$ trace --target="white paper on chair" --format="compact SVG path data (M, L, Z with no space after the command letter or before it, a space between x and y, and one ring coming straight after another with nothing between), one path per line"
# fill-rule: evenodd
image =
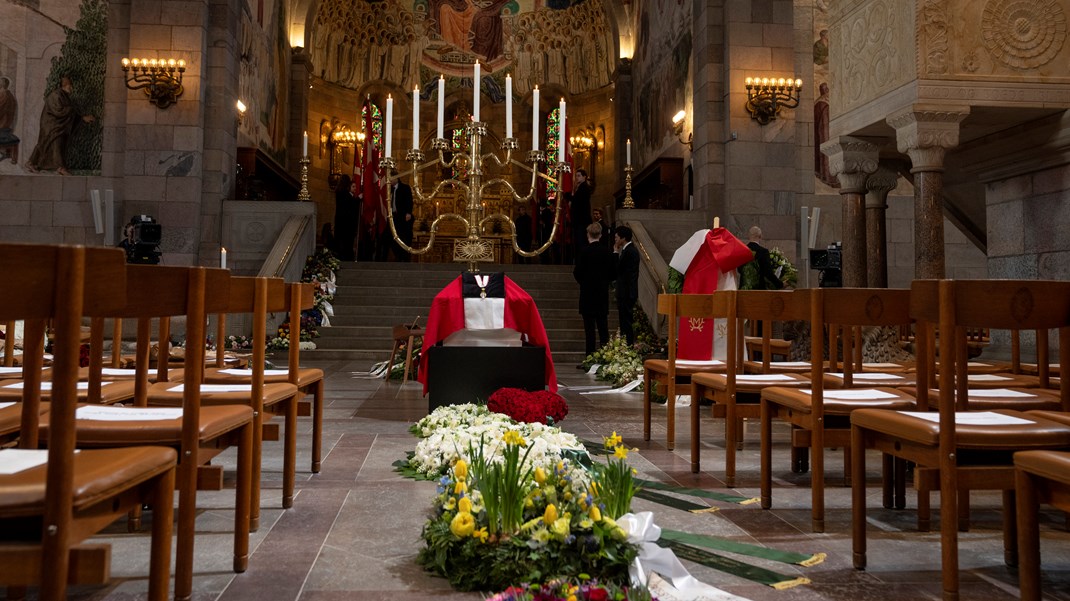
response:
M16 449L8 449L4 450L0 450L0 475L11 475L46 464L48 459L48 450Z
M716 359L710 360L676 360L676 367L708 367L725 365L723 361Z
M5 375L22 374L22 367L0 367L0 375Z
M130 421L163 421L181 418L183 413L182 408L142 408L107 406L84 406L76 409L76 419L86 420L119 422Z
M114 368L102 368L101 373L104 376L136 376L136 369Z
M240 392L251 392L252 387L248 384L201 384L199 390L203 393L217 393ZM184 384L180 384L167 390L169 392L184 392Z
M40 387L41 391L51 391L53 382L41 382ZM5 386L5 388L18 389L24 389L24 382L17 382ZM76 390L88 390L89 386L89 382L78 382L76 386ZM113 382L101 382L102 387L110 384Z
M1037 396L1026 392L1007 389L969 389L966 395L970 398L1034 398Z
M872 373L866 372L853 374L853 378L860 380L902 380L905 378L902 375L876 372ZM845 377L844 373L831 372L826 374L833 377L841 379Z
M853 389L848 389L844 390L824 390L823 395L824 399L847 400L879 400L900 398L897 395L879 390ZM812 389L799 389L806 394L812 394Z
M1032 424L1036 422L1015 417L993 412L959 412L955 414L955 423L958 425L1019 425ZM911 412L903 411L902 414L938 423L941 416L936 412Z
M748 374L744 375L736 375L736 382L757 382L780 381L797 381L796 379L784 374Z
M897 363L881 362L875 362L873 363L863 363L863 368L880 369L887 369L900 368L903 366Z
M0 410L4 409L11 406L15 405L15 403L13 402L3 402L5 403L0 403Z
M804 368L812 366L809 362L801 361L788 361L786 362L771 362L769 366L776 368Z
M219 371L218 373L239 376L253 376L253 370L249 369L227 368ZM287 369L266 369L262 372L264 376L270 376L289 375L289 370Z
M972 374L967 376L969 382L988 382L1007 381L1013 378L991 374Z

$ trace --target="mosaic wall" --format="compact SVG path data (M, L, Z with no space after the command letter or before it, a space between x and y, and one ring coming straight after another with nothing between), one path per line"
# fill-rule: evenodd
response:
M372 81L388 81L410 89L419 84L429 98L439 74L447 76L447 88L471 87L471 65L478 59L483 65L481 86L492 101L504 101L503 82L506 71L513 76L514 91L523 93L536 85L557 84L575 94L609 85L617 59L616 42L603 0L392 0L378 1L326 0L320 3L311 34L310 50L315 73L324 79L355 90Z

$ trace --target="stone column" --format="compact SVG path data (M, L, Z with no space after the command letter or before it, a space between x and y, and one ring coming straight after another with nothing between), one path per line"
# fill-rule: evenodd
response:
M915 279L945 278L945 272L942 195L945 150L957 146L959 139L959 124L969 113L969 106L914 105L889 116L886 122L895 129L898 151L909 155L912 165L911 172L914 176L915 204Z
M887 248L886 225L887 196L896 186L898 175L897 171L887 164L881 164L876 172L869 177L866 183L867 191L865 206L866 213L867 269L867 286L873 288L887 288Z
M632 60L627 58L621 58L618 64L614 80L614 127L616 143L614 160L617 166L618 189L624 190L625 185L626 149L626 140L633 138L632 125L632 117L635 113L633 82ZM633 142L633 166L636 170L633 177L642 169L642 164L638 155L638 145ZM616 212L620 207L614 204L612 215L605 216L613 222L618 220Z
M821 144L821 151L829 157L830 171L841 183L840 191L843 207L842 242L843 246L842 273L844 287L867 287L866 250L866 221L864 207L867 179L878 168L878 146L860 139L842 136Z

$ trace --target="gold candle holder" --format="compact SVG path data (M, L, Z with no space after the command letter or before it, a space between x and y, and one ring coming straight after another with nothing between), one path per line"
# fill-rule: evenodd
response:
M299 201L309 201L311 200L308 187L308 167L310 163L309 157L306 155L300 159L301 169L301 174L300 178L301 184L299 193L297 197Z
M634 168L630 164L625 167L625 189L626 193L622 204L622 208L629 209L635 208L635 203L632 197L632 175Z

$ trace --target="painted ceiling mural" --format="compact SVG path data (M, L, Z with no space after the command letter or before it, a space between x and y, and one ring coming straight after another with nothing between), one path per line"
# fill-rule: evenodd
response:
M576 94L608 85L617 62L617 48L614 30L603 0L322 0L319 5L311 35L311 55L315 73L326 80L355 90L369 81L388 81L410 88L418 84L429 94L440 73L447 77L447 87L471 86L471 65L478 59L483 66L483 88L494 102L505 99L500 86L507 72L513 76L516 91L529 90L536 85L557 84Z

